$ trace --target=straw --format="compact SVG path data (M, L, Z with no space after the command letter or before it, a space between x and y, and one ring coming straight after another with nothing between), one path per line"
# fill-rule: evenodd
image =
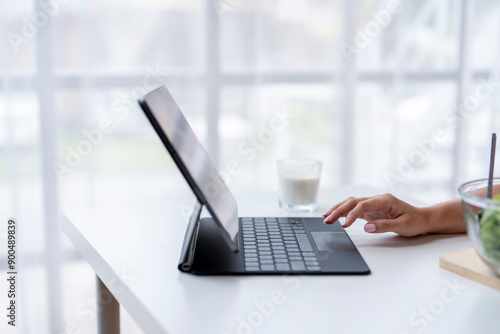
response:
M492 197L492 187L494 168L495 155L496 145L496 133L493 133L492 136L491 146L490 161L490 165L488 181L487 198L491 199Z

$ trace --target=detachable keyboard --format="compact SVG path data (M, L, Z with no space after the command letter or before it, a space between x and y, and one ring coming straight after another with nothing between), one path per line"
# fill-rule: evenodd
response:
M301 218L240 218L242 232L245 263L245 271L250 272L320 272L321 268L307 235Z

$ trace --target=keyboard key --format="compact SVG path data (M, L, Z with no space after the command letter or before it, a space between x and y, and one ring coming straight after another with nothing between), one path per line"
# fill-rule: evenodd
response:
M281 249L277 249L273 247L273 252L275 255L282 254L286 254L286 251Z
M321 267L317 266L307 266L307 270L310 271L321 271Z
M263 247L259 246L258 248L259 252L264 251L271 251L271 247L267 247L261 246Z
M275 266L271 264L267 264L265 265L261 265L261 270L264 271L275 271Z
M293 272L294 271L305 271L306 268L304 262L300 261L291 261L290 264Z
M257 253L245 253L244 257L247 258L255 258L257 257Z
M258 257L262 260L272 260L273 258L273 256L267 255L263 255Z
M273 250L283 250L286 248L283 246L272 246Z
M272 252L270 251L261 251L260 250L259 255L272 255Z
M288 255L291 256L299 256L300 258L301 254L300 252L288 252Z
M259 266L259 262L255 262L255 261L253 262L245 261L245 266L248 267L257 267Z
M298 256L300 257L295 256L291 256L289 257L290 261L301 261L302 259L302 257Z
M244 249L246 250L247 249L255 249L256 247L256 245L244 245Z
M306 258L305 261L306 265L311 266L319 266L319 262L315 261L308 261Z
M275 261L277 263L287 263L290 261L286 258L275 258L274 262Z
M297 240L299 244L301 251L306 252L311 252L313 251L312 247L308 238L306 234L300 235L296 235Z
M276 266L276 270L281 271L290 271L290 268L289 264L283 263L277 263Z
M245 248L244 251L246 254L251 253L256 253L257 251L257 249L249 249Z
M260 263L263 264L274 264L274 261L272 260L261 260Z
M285 254L276 254L275 252L274 257L275 259L282 258L287 258L289 257Z
M298 252L299 250L299 248L298 248L294 246L295 247L286 247L287 251L290 252Z
M260 271L260 268L258 267L245 267L245 270L248 272L256 272Z
M302 256L307 257L316 257L315 253L313 252L302 252Z

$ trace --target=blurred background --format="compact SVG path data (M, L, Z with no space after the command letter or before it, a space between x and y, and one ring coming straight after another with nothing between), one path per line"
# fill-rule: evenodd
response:
M1 249L5 249L7 217L15 217L19 223L20 288L19 333L79 333L95 333L95 280L93 272L60 231L59 212L73 208L100 205L127 205L155 200L177 200L181 209L192 204L189 189L135 101L139 96L165 83L221 171L234 159L242 164L242 172L226 181L236 196L258 191L267 192L277 190L275 159L291 155L313 156L324 160L321 187L334 187L343 184L363 184L399 194L409 194L428 204L456 197L456 187L464 181L487 176L491 132L500 130L500 2L493 0L430 0L420 1L334 0L139 0L0 0L0 175ZM124 333L142 333L124 310L121 327ZM2 278L7 269L5 252L0 252L0 267ZM281 120L279 130L270 130L276 117Z

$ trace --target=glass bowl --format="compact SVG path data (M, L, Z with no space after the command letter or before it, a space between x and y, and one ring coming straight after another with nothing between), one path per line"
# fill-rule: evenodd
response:
M487 199L486 190L489 179L481 179L465 183L458 188L462 201L462 208L468 235L472 242L475 249L486 264L490 267L500 276L500 196L497 196L492 199ZM500 178L494 178L493 184L500 184ZM482 188L484 191L478 190Z

